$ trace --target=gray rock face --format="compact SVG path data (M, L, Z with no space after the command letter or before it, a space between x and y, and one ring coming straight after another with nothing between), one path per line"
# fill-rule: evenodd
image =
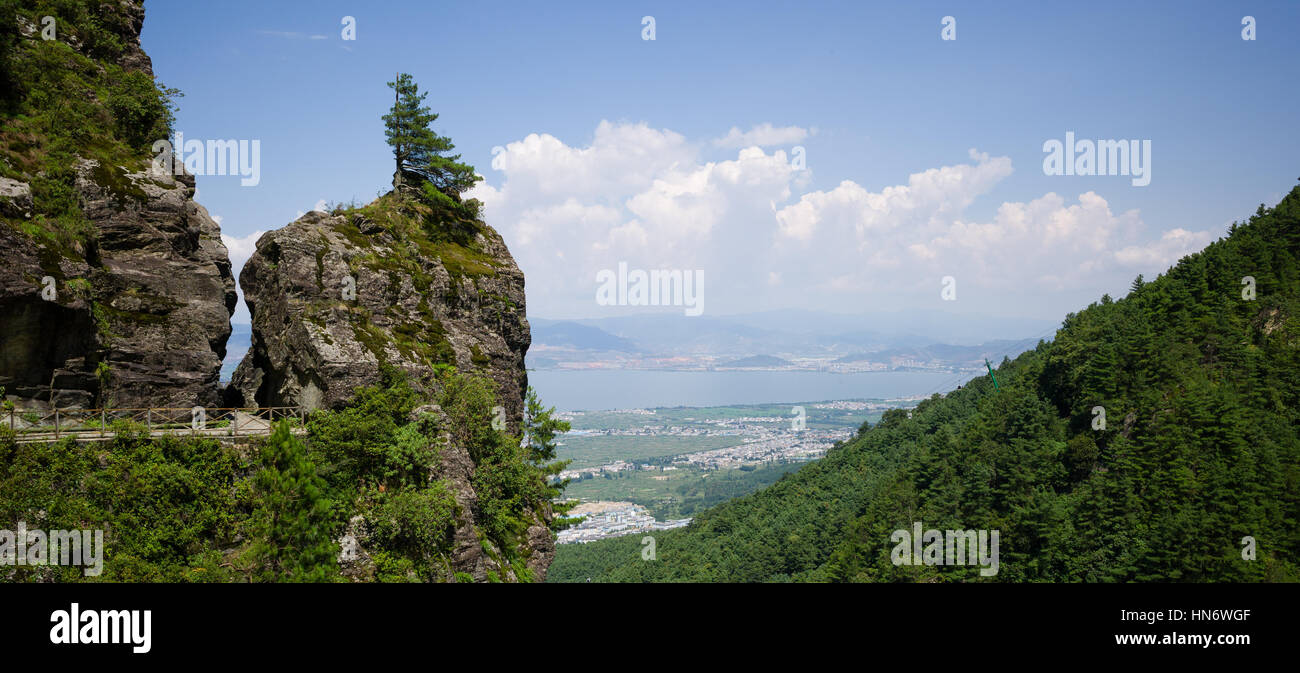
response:
M94 235L77 237L71 244L29 234L36 230L32 186L20 180L0 178L0 332L0 387L23 408L44 406L187 407L220 403L219 372L237 296L228 256L217 224L193 198L195 183L192 176L156 176L148 173L149 165L105 166L82 160L76 166L75 192ZM152 75L151 62L138 43L145 12L141 0L121 0L114 8L126 21L108 23L125 48L116 62L123 67ZM59 36L76 50L84 45L61 31ZM18 28L25 35L33 35L38 27L27 22Z
M7 217L27 219L31 217L33 205L32 195L30 185L16 180L0 177L0 214Z
M77 167L76 187L83 211L96 232L92 242L59 252L1 224L0 248L6 260L0 272L0 385L23 406L94 407L187 407L219 404L219 373L236 298L227 250L221 242L219 228L204 208L193 201L194 181L191 176L154 176L143 166L138 173L83 160Z
M519 429L527 380L523 359L531 338L525 314L524 278L498 234L485 226L468 247L410 237L396 238L390 229L359 215L331 214L314 211L279 230L264 234L239 277L252 319L252 345L227 387L228 405L337 407L348 401L357 387L379 382L382 364L406 371L417 386L428 385L437 364L447 364L491 378L511 431Z
M379 382L383 365L405 371L413 384L434 396L436 366L444 364L491 379L510 432L520 431L527 380L523 360L531 338L525 314L524 279L498 234L481 223L473 239L462 245L443 241L423 228L402 224L403 212L384 197L376 204L348 212L309 212L282 229L264 234L239 277L252 319L252 344L226 390L228 405L339 407L348 401L358 387ZM456 501L458 512L448 561L450 581L460 572L482 582L492 573L509 582L520 578L499 560L505 556L479 534L474 517L478 502L473 483L475 465L466 447L457 444L448 430L450 421L436 405L425 405L411 414L432 437L438 437L438 467L429 479L445 481ZM354 518L340 542L345 577L361 582L375 573L366 550L366 521ZM539 512L520 552L535 579L543 580L554 554L554 538ZM374 221L362 212L385 212L387 221Z
M502 555L488 541L489 549L485 550L475 530L472 514L477 504L477 496L472 485L474 464L466 448L457 444L447 430L450 421L437 405L428 405L412 411L413 420L421 420L427 427L441 429L438 469L430 478L448 482L459 509L453 540L452 571L467 573L478 582L486 581L488 571L502 573L505 580L514 581L518 579L510 569L504 568L495 560ZM527 542L521 550L527 566L538 582L543 582L555 552L554 536L546 526L536 523L527 529Z

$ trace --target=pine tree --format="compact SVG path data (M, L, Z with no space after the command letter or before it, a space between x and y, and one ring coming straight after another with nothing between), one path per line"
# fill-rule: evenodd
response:
M1131 293L1136 292L1144 286L1145 282L1142 274L1139 274L1134 280L1131 285L1130 289Z
M336 560L337 546L331 539L332 503L326 496L326 483L308 456L307 449L301 440L291 434L287 421L280 421L263 447L261 454L261 468L255 480L260 501L257 522L260 539L256 546L256 554L263 564L263 579L268 581L319 582L332 580L338 573Z
M567 432L571 429L571 423L552 417L555 411L554 407L547 408L543 407L535 390L530 387L527 392L523 431L528 460L542 470L544 478L548 480L557 475L569 464L569 460L556 461L557 435ZM548 487L546 495L551 499L558 498L568 483L567 479ZM574 504L554 504L551 511L554 516L562 515L571 510Z
M472 166L459 161L461 155L449 155L454 146L448 137L436 134L430 126L440 116L422 104L428 93L422 93L410 74L398 73L394 81L386 83L394 90L395 100L389 114L384 116L387 142L393 149L396 168L393 181L395 190L414 189L437 201L449 200L459 204L459 195L473 186L479 179Z

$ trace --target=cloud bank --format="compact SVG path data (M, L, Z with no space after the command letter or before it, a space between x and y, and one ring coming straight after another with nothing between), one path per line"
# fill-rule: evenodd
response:
M1049 192L1023 202L1003 202L987 222L968 218L964 212L1014 172L1010 158L969 150L960 162L899 177L898 184L872 189L847 179L827 190L804 191L810 177L782 147L808 138L806 129L762 124L744 132L737 128L712 141L692 142L679 133L645 124L600 122L587 146L574 146L548 134L533 134L493 150L492 175L469 194L484 201L486 220L502 233L528 279L529 314L552 317L599 317L627 307L600 306L595 302L596 274L626 261L630 268L704 270L711 314L722 314L784 308L804 308L849 313L918 307L993 312L1023 309L1051 316L1078 306L1060 306L1062 292L1123 287L1139 272L1151 276L1213 239L1208 231L1148 231L1137 210L1115 213L1103 196L1091 191L1071 196ZM956 278L959 305L941 305L942 278ZM729 151L725 158L706 158L708 151Z

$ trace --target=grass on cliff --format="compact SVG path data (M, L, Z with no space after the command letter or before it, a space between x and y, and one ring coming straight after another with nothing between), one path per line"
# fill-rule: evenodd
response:
M462 208L449 208L416 195L389 193L366 205L338 205L330 209L335 218L330 226L351 243L355 253L347 261L351 274L364 269L388 279L388 292L396 298L404 280L408 280L420 296L415 316L403 315L392 330L377 328L373 315L366 309L338 301L324 301L312 306L307 319L323 329L329 314L345 310L355 338L375 355L380 364L388 364L390 347L407 360L423 363L430 368L456 364L456 355L443 326L429 302L436 301L453 309L461 304L464 292L476 293L479 304L496 306L498 312L514 310L514 304L507 298L477 287L477 279L495 276L501 263L483 250L480 236L500 238L477 218L478 202L470 199ZM434 259L446 270L452 282L435 297ZM316 259L318 287L322 285L328 241L322 240ZM471 363L481 366L490 360L473 345ZM382 246L376 246L377 227L385 234Z
M98 161L95 179L121 200L140 197L143 193L126 179L124 167L138 171L150 156L153 141L170 137L177 91L160 86L145 72L124 69L115 62L126 53L133 34L129 18L116 3L93 0L0 0L0 117L0 175L31 184L34 208L31 220L0 220L65 257L83 256L95 234L81 210L75 190L75 165L78 158ZM55 41L41 38L46 16L54 17ZM20 17L37 31L24 37L19 30Z
M404 248L410 255L384 256L376 254L365 257L365 263L372 268L408 272L418 282L423 279L427 288L427 273L409 263L417 256L439 260L454 279L495 275L499 264L492 256L481 251L478 235L495 236L478 218L478 200L467 201L464 208L450 208L419 196L390 192L363 206L353 204L335 206L330 214L346 216L345 221L334 228L359 249L365 250L373 247L371 240L359 230L358 224L364 222L376 223L392 236L399 248Z

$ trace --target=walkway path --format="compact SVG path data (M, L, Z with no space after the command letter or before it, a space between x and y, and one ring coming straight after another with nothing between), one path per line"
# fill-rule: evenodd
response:
M8 410L1 418L5 426L15 431L17 443L52 442L71 437L78 441L106 441L116 437L115 421L127 420L137 427L144 427L152 438L168 435L208 437L225 440L270 435L276 422L287 419L291 422L290 432L300 435L307 433L303 424L306 415L300 407L228 408L195 408L189 409L165 408L141 409L58 409L47 411Z

